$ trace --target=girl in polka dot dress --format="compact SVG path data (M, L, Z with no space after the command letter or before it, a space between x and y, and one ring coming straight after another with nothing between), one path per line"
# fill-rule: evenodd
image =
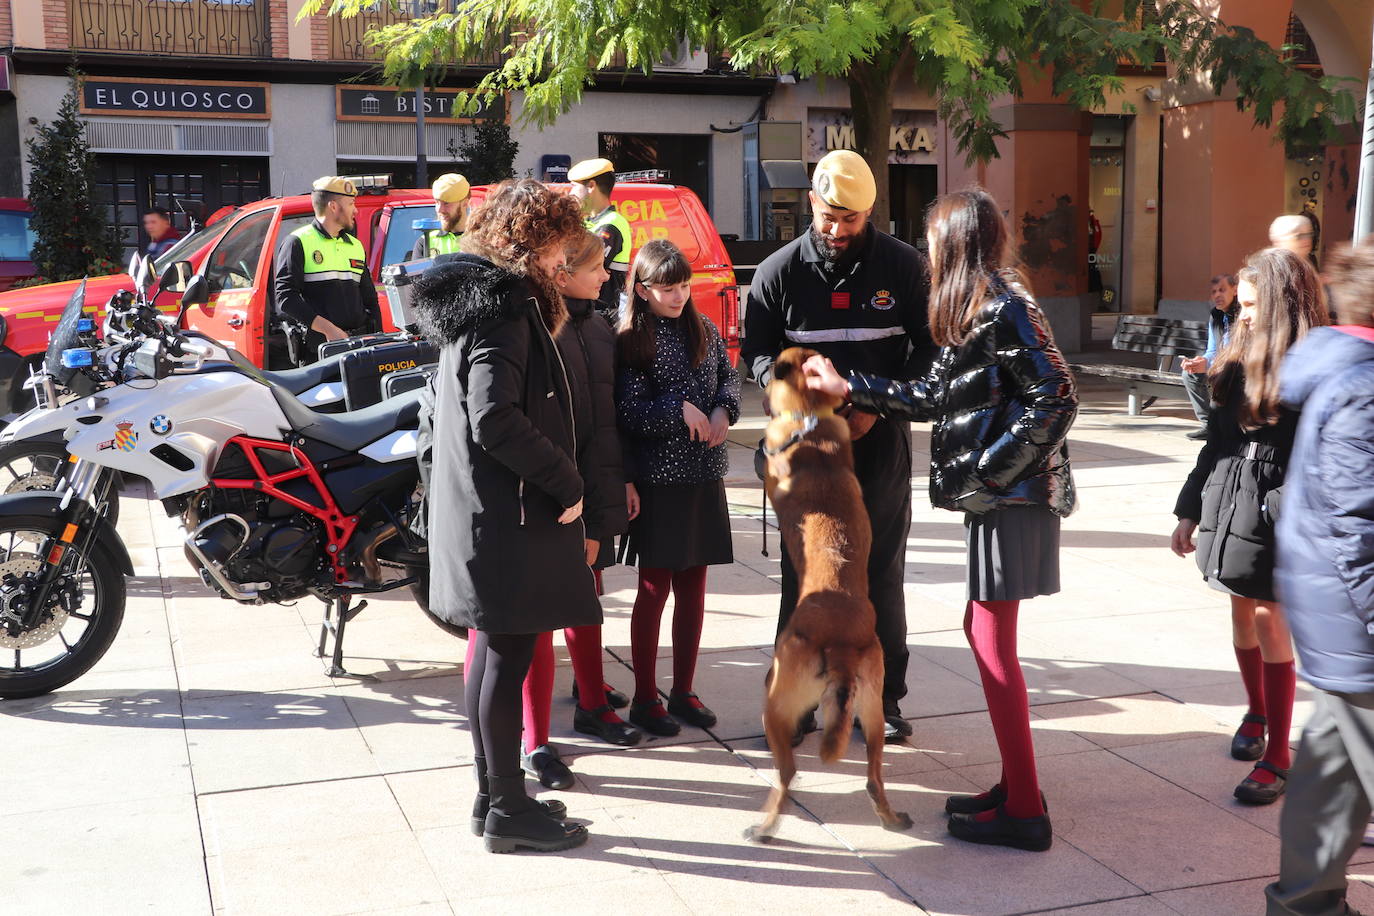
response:
M723 480L728 464L725 444L728 428L739 419L740 383L717 328L697 311L690 299L691 266L680 250L668 240L653 240L642 247L635 258L617 342L616 404L625 457L630 526L625 544L626 562L638 566L639 584L632 615L632 654L636 685L629 721L654 735L671 736L680 732L679 719L702 729L714 726L716 717L691 690L704 616L706 567L734 562ZM660 700L655 677L661 618L670 588L673 594L673 680L666 709Z

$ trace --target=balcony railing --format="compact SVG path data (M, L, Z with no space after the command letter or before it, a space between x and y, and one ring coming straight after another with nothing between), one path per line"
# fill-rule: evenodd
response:
M161 54L271 58L271 48L268 0L68 0L72 47L84 50Z
M396 7L384 0L378 0L368 9L352 17L330 17L330 58L334 60L365 61L380 60L380 50L368 42L367 35L371 30L440 12L452 12L460 0L402 0ZM494 55L491 60L471 61L472 66L496 66Z

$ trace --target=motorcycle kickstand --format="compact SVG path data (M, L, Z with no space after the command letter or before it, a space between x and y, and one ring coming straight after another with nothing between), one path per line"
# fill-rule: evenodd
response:
M319 658L324 658L330 634L334 636L330 667L326 672L328 676L362 679L371 679L372 675L357 675L347 672L342 666L344 637L347 623L364 610L369 603L365 600L360 601L356 607L350 608L351 596L346 594L334 599L325 601L325 609L321 627L319 645L315 654Z

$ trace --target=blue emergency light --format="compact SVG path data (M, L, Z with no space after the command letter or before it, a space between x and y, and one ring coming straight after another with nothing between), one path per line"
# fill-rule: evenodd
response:
M424 218L422 219L415 219L412 223L412 229L423 231L433 230L442 228L441 221L437 218Z
M93 332L95 329L95 323L93 319L86 318L78 319L77 326L77 332L80 333Z
M90 367L93 363L93 356L91 350L83 348L65 349L61 355L61 363L64 368L73 369Z

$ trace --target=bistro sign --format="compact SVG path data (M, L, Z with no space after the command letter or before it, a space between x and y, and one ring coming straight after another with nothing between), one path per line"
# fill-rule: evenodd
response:
M240 118L270 119L270 85L265 83L213 82L86 77L82 84L82 113L100 115L112 114L163 117Z
M349 84L336 86L336 118L341 121L403 121L414 122L416 117L415 90ZM454 124L469 124L492 120L504 121L506 114L505 97L499 96L490 103L482 103L477 112L470 114L460 111L470 90L438 88L424 90L424 111L426 120Z

